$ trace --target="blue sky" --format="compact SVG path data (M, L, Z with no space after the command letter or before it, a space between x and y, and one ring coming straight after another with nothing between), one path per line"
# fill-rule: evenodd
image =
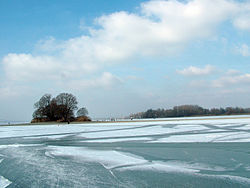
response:
M137 0L130 1L120 0L99 1L75 0L70 1L64 0L23 1L14 0L0 2L0 104L0 119L13 120L31 120L34 104L44 93L50 93L55 96L61 92L70 92L78 98L79 106L85 106L89 111L91 117L120 117L151 108L171 108L176 105L185 104L197 104L207 108L233 106L250 107L250 7L250 1L208 0L167 1L163 0L153 0L149 1Z
M55 0L51 1L47 0L42 1L38 0L28 0L20 1L16 0L6 1L5 0L0 2L1 35L1 50L0 55L2 56L13 51L21 53L32 51L37 41L44 39L50 36L54 36L59 40L64 40L81 35L83 32L80 28L81 21L83 21L91 25L94 19L104 14L108 14L116 11L127 10L133 11L142 1L132 0L134 1L123 1L109 0L109 4L105 1L95 0L90 1L86 0L75 0L71 1L65 0Z

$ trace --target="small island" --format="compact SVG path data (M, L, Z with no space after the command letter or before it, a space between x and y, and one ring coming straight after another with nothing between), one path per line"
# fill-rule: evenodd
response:
M54 98L53 98L51 94L45 94L41 97L39 101L34 104L35 112L34 110L33 117L31 123L47 122L67 122L68 124L71 122L78 122L91 121L90 117L86 116L88 115L88 111L85 107L79 108L77 107L78 102L75 96L69 93L61 93ZM75 117L75 112L77 109L76 115Z

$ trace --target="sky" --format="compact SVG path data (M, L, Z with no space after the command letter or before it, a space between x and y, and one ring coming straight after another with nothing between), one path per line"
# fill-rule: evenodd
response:
M206 108L231 106L250 107L250 1L238 0L168 0L111 0L107 1L97 0L21 0L1 0L0 5L0 120L27 121L32 120L33 106L46 92L55 96L63 92L71 93L76 96L79 102L78 106L87 108L92 118L113 117L122 117L152 108L171 108L176 105L189 104L196 104Z

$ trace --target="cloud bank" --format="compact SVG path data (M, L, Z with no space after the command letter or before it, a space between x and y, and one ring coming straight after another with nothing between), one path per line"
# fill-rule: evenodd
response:
M115 64L120 64L129 61L129 59L136 57L156 56L161 55L165 56L177 52L185 47L190 41L210 38L215 35L217 26L223 22L230 21L235 28L242 30L249 30L250 16L250 3L225 0L192 0L183 2L172 0L169 1L157 0L142 3L137 13L123 12L116 12L96 18L94 26L89 28L89 34L59 42L52 38L39 43L41 53L37 55L29 54L8 54L2 60L4 70L6 75L6 79L14 81L19 80L31 81L38 80L59 80L66 77L69 80L77 78L81 79L83 74L87 75L102 70ZM193 67L190 67L186 70L178 72L185 75L192 74L197 75L210 73L213 69L208 66L204 70ZM243 45L240 50L244 56L248 56L249 50Z
M177 74L178 73L185 76L203 76L211 74L215 72L216 71L215 67L210 65L206 65L204 68L194 67L196 66L191 66L182 70L177 70Z

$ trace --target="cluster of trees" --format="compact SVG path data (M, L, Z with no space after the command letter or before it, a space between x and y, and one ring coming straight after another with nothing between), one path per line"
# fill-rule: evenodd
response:
M68 122L73 121L79 119L83 119L90 120L87 116L88 112L86 108L81 108L76 112L77 117L75 117L75 111L78 109L77 104L78 104L77 100L75 96L69 93L62 93L60 94L54 98L53 99L51 94L46 94L41 97L39 101L34 104L35 112L34 110L33 117L33 122L44 121L61 121ZM86 118L81 118L84 117Z
M171 109L155 109L157 110L150 109L145 112L142 112L130 115L131 118L139 118L137 119L144 118L157 118L176 117L197 116L221 115L225 115L242 114L249 114L250 112L250 108L231 107L223 108L216 108L206 109L201 107L197 105L183 105L179 106L176 106Z

